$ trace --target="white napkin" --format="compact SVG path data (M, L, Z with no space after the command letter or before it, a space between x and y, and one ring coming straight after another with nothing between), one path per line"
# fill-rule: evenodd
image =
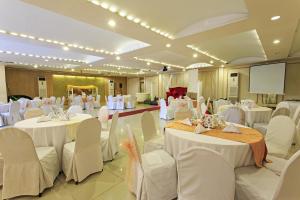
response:
M39 117L37 121L37 123L44 122L51 121L51 118L47 116L41 116L43 117Z
M230 124L226 126L223 130L223 132L239 133L241 133L239 128L233 124Z
M200 134L205 132L209 130L210 129L208 129L204 127L199 123L196 127L194 132L197 134Z
M187 119L181 120L181 123L187 125L192 126L192 123L190 119L189 118L185 118Z

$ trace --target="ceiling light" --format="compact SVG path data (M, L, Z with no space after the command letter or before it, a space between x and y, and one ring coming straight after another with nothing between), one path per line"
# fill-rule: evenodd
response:
M225 64L228 62L215 56L210 54L210 53L207 52L200 49L199 48L192 45L187 45L186 47L191 49L195 51L211 58L218 61L223 63Z
M38 64L37 66L35 63L34 68L38 68Z
M74 72L74 69L71 69L72 72Z
M134 21L135 23L139 23L141 20L139 18L135 18Z
M273 41L273 44L279 44L280 42L281 41L277 39Z
M100 4L102 8L107 9L109 8L109 4L105 2L103 2Z
M113 6L110 6L109 11L113 12L113 13L117 12L117 7Z
M99 6L100 4L101 3L97 0L92 0L89 2L93 2L92 3Z
M194 53L193 56L195 58L199 57L198 56L198 54Z
M135 18L131 15L128 15L127 18L127 19L131 21Z
M135 57L133 58L139 61L147 62L157 64L168 66L172 66L171 67L183 69L184 67L182 66L168 63L154 60L150 59L146 59Z
M65 46L62 48L64 51L68 51L69 49L69 47Z
M126 11L123 10L119 12L119 15L123 17L125 17L127 15Z
M115 27L116 26L116 22L114 20L110 20L109 19L108 24L110 27Z
M120 60L121 59L118 55L116 58L116 60Z
M210 60L210 64L213 64L215 62L212 60Z
M224 66L222 63L221 67L223 68Z
M277 21L276 20L280 19L280 16L275 16L271 17L272 22L273 21Z
M166 43L166 47L169 48L171 47L171 44L168 43L167 45Z
M150 66L152 64L149 62L147 62L147 65Z

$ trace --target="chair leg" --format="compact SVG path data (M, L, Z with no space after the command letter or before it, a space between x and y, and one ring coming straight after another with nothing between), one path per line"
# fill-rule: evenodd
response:
M77 182L76 180L75 185L78 185L78 181Z
M42 193L39 193L39 197L42 197Z

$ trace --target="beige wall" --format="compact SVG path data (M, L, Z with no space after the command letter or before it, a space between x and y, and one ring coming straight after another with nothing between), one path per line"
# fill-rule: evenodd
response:
M6 82L5 71L5 67L4 65L0 65L0 102L6 103L7 101L7 89Z
M140 82L139 83L140 79L141 78L127 78L127 93L131 95L134 95L139 92Z
M239 73L240 77L239 92L240 99L249 99L258 100L259 103L263 100L261 95L252 94L248 92L249 88L249 67L236 67L234 68L223 68L201 69L199 71L199 80L202 81L202 95L207 98L209 97L216 98L226 98L227 96L228 82L228 78L231 73ZM285 99L300 99L300 62L295 64L287 64L286 67L285 90L285 97L278 96L278 100Z

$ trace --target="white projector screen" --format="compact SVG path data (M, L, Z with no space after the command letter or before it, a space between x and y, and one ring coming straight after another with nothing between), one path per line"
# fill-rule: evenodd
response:
M250 67L250 82L249 91L250 93L263 94L279 94L283 95L284 94L285 72L285 63L278 63L274 64L264 65Z

